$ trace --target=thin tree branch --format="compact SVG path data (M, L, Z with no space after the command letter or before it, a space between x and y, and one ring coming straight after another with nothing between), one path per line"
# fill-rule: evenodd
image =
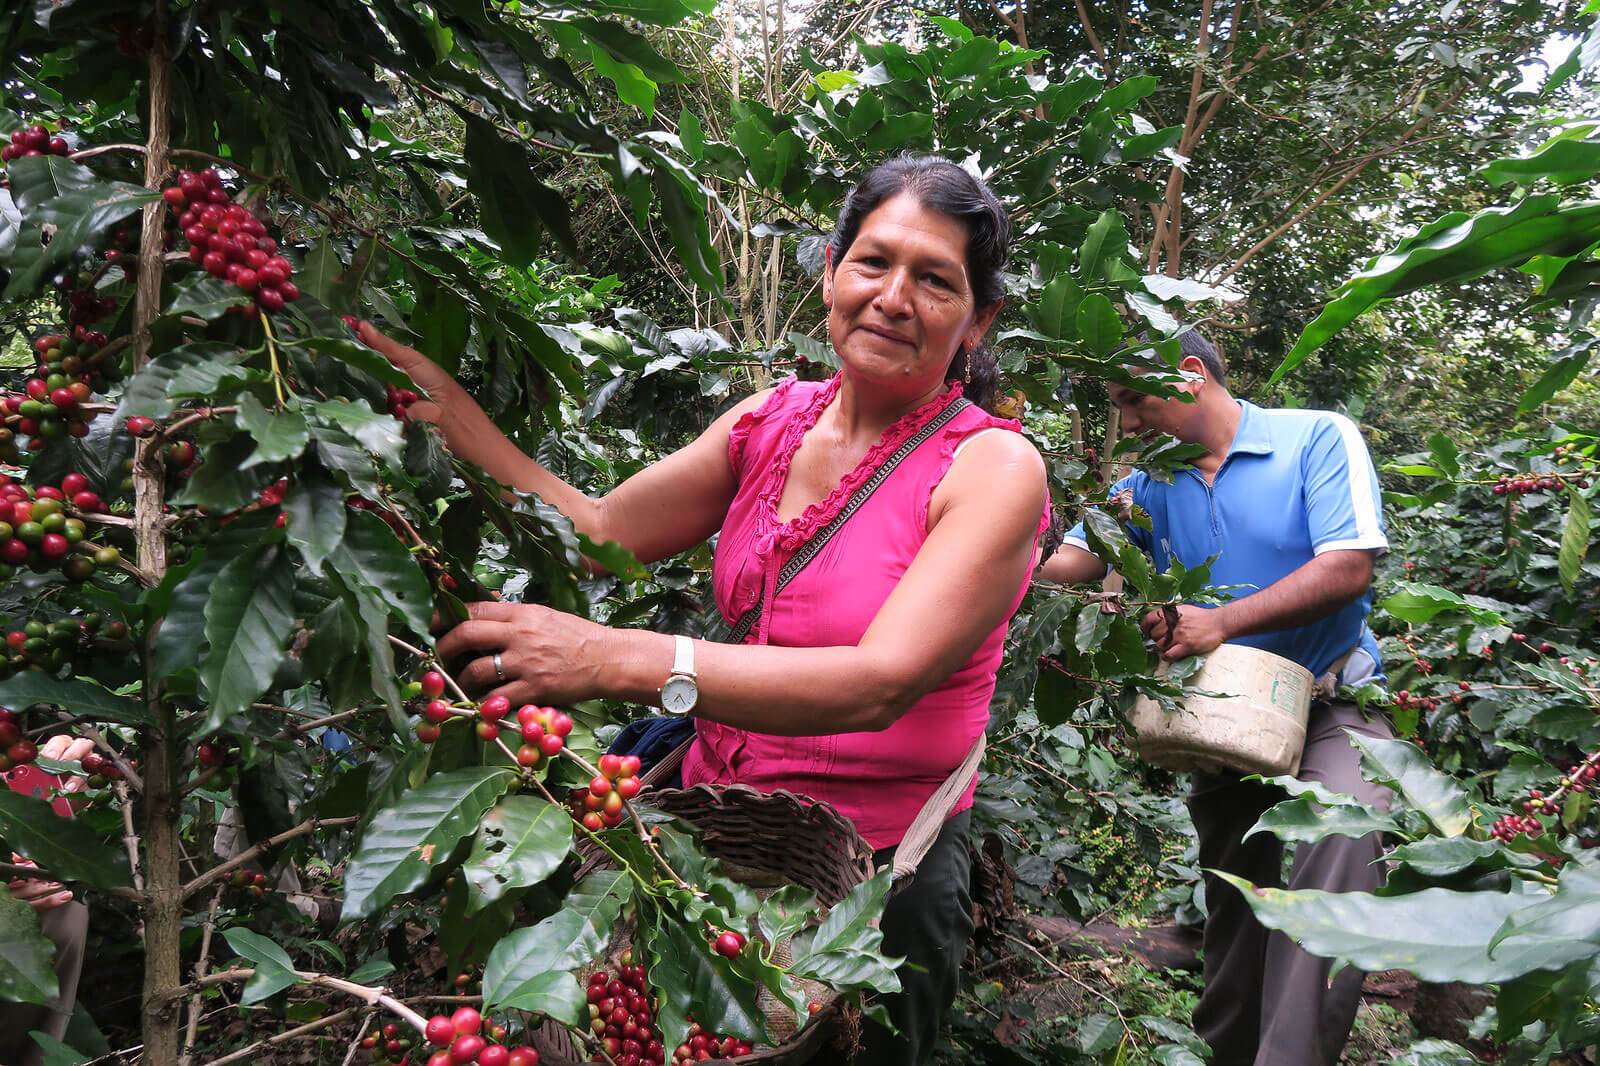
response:
M211 869L183 886L181 893L185 898L210 886L265 852L286 842L325 828L352 824L360 821L357 816L326 819L313 818L246 849L227 861Z

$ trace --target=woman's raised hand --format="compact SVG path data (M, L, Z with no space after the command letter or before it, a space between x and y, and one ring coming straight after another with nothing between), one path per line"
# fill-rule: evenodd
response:
M408 417L437 424L448 440L459 430L474 430L490 420L469 393L448 373L423 354L389 337L364 319L357 326L357 338L383 355L396 367L408 375L428 396L408 408Z

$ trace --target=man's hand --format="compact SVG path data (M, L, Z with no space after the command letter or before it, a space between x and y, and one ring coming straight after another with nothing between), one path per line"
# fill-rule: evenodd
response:
M1210 609L1186 605L1173 608L1149 611L1141 620L1141 627L1146 636L1154 640L1164 660L1175 661L1190 655L1210 653L1232 635L1227 629L1221 609ZM1176 614L1176 624L1170 626L1165 612Z
M8 882L7 889L13 898L27 903L40 915L72 901L72 892L59 883L41 880L18 879ZM13 853L12 864L31 867L37 865L18 854Z

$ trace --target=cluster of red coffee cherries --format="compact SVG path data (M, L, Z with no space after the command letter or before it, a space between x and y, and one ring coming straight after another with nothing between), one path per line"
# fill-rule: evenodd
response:
M124 780L124 774L115 761L97 752L90 752L82 757L79 764L87 776L90 787L97 788L105 787L108 782Z
M1520 835L1539 838L1546 829L1539 815L1559 815L1562 802L1568 794L1580 794L1586 792L1600 775L1600 752L1595 752L1580 763L1569 766L1559 781L1555 790L1547 796L1540 789L1531 789L1522 804L1522 813L1505 815L1496 821L1491 831L1491 836L1504 843L1509 843Z
M214 169L179 172L177 185L164 190L163 195L175 214L189 246L189 258L215 277L225 280L253 296L257 309L273 313L299 298L300 291L292 279L293 265L277 253L277 242L268 235L265 223L242 205L233 203L231 194L224 188L220 174Z
M1492 490L1495 495L1523 495L1535 492L1559 490L1569 483L1575 488L1582 489L1589 488L1589 480L1585 477L1574 477L1559 473L1542 475L1502 475L1494 485Z
M409 420L408 409L420 399L419 394L412 389L400 389L387 383L385 387L387 409L389 414L403 423Z
M0 772L4 772L32 762L37 758L37 749L33 742L23 737L19 716L12 710L0 707Z
M100 612L91 612L80 618L67 617L52 621L33 619L4 634L4 647L0 651L0 678L9 677L21 670L53 671L76 661L80 654L92 650L128 651L132 648L126 642L129 627L119 619L108 622Z
M45 155L68 156L71 149L64 138L53 134L43 125L35 124L12 132L9 144L0 148L0 162L6 162L18 158Z
M260 899L264 896L267 877L263 872L241 868L232 872L227 881L228 887L238 890L241 894L245 894L254 899Z
M34 350L40 361L25 383L23 393L5 396L4 407L8 442L18 436L26 438L26 450L37 451L52 441L70 436L80 438L87 435L93 413L85 409L98 383L85 359L106 345L106 334L87 330L76 328L77 339L59 334L47 334L35 339Z
M0 475L0 580L14 576L14 568L25 564L40 570L56 566L69 580L82 581L93 575L98 566L115 564L121 555L115 547L100 546L88 540L84 521L67 513L69 503L85 514L100 510L99 497L87 490L88 480L75 472L65 475L60 486L43 485L33 489L6 475ZM77 507L81 501L89 507Z
M1437 708L1439 704L1439 699L1432 697L1426 697L1411 693L1409 690L1401 690L1395 695L1393 703L1395 707L1404 709L1413 708L1422 711L1431 711Z
M538 1066L540 1059L538 1051L527 1044L511 1048L501 1043L507 1033L503 1027L490 1025L485 1031L484 1020L479 1011L471 1007L460 1007L450 1016L438 1015L428 1018L423 1035L427 1043L435 1049L427 1060L428 1066L466 1066L475 1062L479 1066ZM405 1062L403 1058L394 1059L397 1034L390 1035L391 1026L384 1026L383 1033L391 1061Z
M733 1037L708 1033L691 1020L687 1039L668 1055L661 1042L662 1033L654 1025L654 1000L650 993L646 969L643 965L630 964L631 953L627 953L615 976L602 969L590 975L587 990L591 1031L601 1040L604 1053L596 1051L590 1061L606 1061L606 1055L619 1066L685 1066L697 1062L751 1054L752 1044Z
M601 756L597 765L599 772L586 787L573 789L570 798L570 805L574 818L592 833L619 825L623 820L626 802L638 794L641 787L640 772L641 762L638 756L608 753Z

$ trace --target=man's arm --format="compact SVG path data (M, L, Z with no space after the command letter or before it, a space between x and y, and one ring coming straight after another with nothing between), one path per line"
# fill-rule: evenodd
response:
M1049 559L1045 560L1036 573L1036 579L1066 584L1070 584L1100 580L1106 575L1107 565L1091 552L1073 543L1064 543Z
M1213 651L1219 644L1236 637L1302 626L1332 615L1360 597L1370 585L1373 569L1373 553L1365 550L1333 550L1317 556L1283 578L1257 592L1217 608L1179 607L1177 627L1170 629L1161 611L1148 611L1141 623L1143 630L1161 647L1163 659L1172 660Z

